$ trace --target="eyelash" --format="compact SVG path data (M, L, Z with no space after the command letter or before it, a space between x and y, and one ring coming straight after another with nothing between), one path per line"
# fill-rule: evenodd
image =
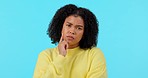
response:
M67 25L65 26L71 27L71 25Z
M78 27L75 29L82 30L82 28ZM72 26L68 24L66 26L70 27Z
M78 28L76 29L81 30L83 29L78 27Z

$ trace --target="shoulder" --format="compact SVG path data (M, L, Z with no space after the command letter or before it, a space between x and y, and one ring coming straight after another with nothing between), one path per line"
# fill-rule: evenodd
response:
M56 52L57 48L48 48L39 53L39 56L49 56Z
M90 53L92 54L96 54L103 55L103 53L100 48L94 47L90 49Z
M92 48L91 48L89 52L91 57L94 58L106 60L105 59L104 55L100 48L94 47Z

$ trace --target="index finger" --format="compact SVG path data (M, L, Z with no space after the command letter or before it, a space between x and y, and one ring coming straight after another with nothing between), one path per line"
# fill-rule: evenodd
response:
M62 32L62 34L60 40L61 43L64 39L63 34Z

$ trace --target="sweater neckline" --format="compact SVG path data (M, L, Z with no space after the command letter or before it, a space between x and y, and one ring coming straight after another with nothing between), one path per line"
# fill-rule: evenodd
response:
M67 49L67 53L66 56L71 56L75 55L80 52L81 52L81 48L79 46L71 49ZM57 49L58 50L58 46ZM58 52L59 52L60 51L58 51Z

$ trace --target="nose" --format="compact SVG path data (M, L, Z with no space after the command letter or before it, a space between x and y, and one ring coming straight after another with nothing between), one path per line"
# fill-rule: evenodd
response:
M69 32L74 35L75 33L71 31Z
M74 28L70 28L69 33L75 35L75 29Z

